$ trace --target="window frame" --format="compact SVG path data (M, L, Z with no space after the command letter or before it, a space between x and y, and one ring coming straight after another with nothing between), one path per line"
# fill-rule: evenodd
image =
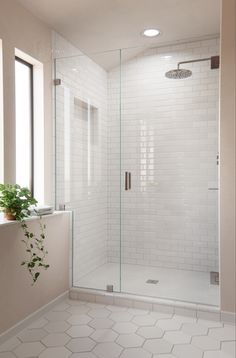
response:
M34 196L34 145L34 66L30 63L26 61L19 57L19 56L15 55L15 63L16 61L28 67L30 71L30 79L29 83L30 89L30 137L30 149L29 147L30 153L30 186L29 190L31 191L32 196Z

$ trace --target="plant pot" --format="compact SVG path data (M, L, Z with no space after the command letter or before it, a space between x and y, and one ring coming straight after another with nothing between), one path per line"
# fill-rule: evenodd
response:
M16 218L10 211L6 211L4 214L4 218L7 220L13 221L11 220L16 220Z

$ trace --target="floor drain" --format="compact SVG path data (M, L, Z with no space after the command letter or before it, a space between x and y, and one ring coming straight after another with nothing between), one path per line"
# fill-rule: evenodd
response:
M158 280L148 279L146 282L146 283L151 284L156 284L160 281Z

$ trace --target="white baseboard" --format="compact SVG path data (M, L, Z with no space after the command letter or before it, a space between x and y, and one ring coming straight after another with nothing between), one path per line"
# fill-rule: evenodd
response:
M69 291L65 292L54 299L31 314L24 319L20 321L15 325L0 335L0 344L4 343L7 340L14 336L20 331L27 327L29 325L34 321L41 317L43 314L50 310L50 309L69 296Z
M232 324L236 326L236 313L221 311L221 321L227 324L228 322L228 324Z

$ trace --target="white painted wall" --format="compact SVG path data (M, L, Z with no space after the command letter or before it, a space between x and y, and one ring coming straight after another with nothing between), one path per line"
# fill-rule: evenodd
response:
M14 62L15 52L15 47L42 63L44 68L44 111L43 115L44 125L44 175L45 201L49 204L53 202L53 193L52 189L53 181L53 158L52 154L53 146L53 135L52 100L51 43L51 29L44 24L24 8L16 0L2 0L0 4L0 39L2 39L3 53L3 81L4 85L3 89L4 97L4 101L3 105L4 111L4 181L10 183L15 183L15 85L14 70L15 66Z

